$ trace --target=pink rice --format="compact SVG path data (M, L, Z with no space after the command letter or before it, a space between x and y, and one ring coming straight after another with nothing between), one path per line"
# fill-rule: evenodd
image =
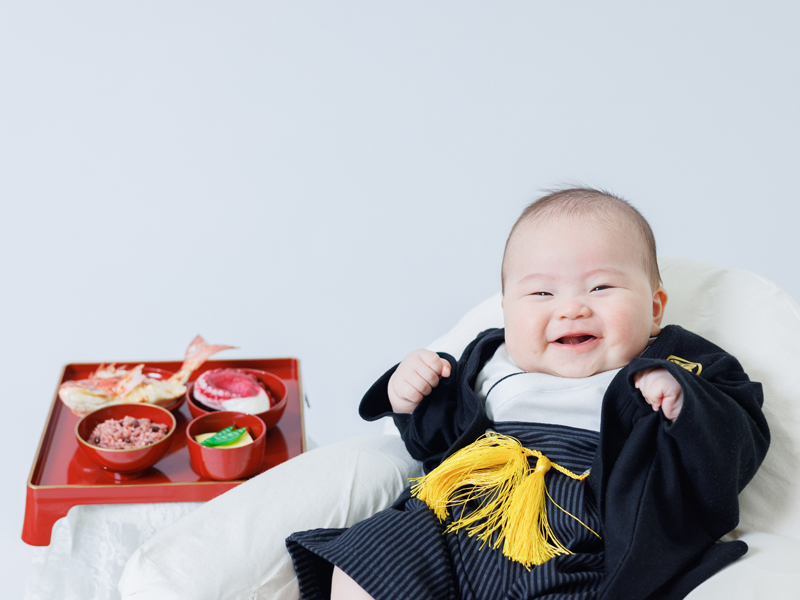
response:
M97 425L89 437L88 442L96 446L108 449L128 449L140 447L157 442L165 437L169 430L167 425L153 422L146 418L137 419L126 415L121 420L109 419Z

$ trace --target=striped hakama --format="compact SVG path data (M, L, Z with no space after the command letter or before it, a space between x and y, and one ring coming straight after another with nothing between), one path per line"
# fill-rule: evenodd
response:
M575 554L558 556L529 570L504 556L500 547L492 548L490 543L484 544L464 531L444 533L453 516L442 523L424 503L406 493L394 506L347 529L320 529L295 533L286 540L294 563L303 600L329 599L333 565L338 566L377 600L423 599L440 600L451 599L480 600L538 598L550 600L587 600L593 597L603 578L603 542L586 527L547 500L547 516L556 537ZM499 433L515 437L525 446L542 452L552 461L576 473L590 469L598 444L600 433L561 425L520 422L498 422L494 429ZM556 503L602 537L602 525L594 498L586 482L578 482L551 469L545 480L549 494ZM463 510L475 510L468 503Z

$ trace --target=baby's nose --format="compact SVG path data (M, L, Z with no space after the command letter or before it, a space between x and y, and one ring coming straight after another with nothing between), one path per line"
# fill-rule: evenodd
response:
M560 304L560 318L571 319L586 318L591 316L591 310L587 303L578 298L567 298Z

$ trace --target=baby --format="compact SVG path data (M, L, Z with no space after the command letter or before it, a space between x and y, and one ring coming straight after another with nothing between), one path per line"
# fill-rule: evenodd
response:
M625 203L590 194L567 190L547 197L530 206L515 225L507 241L502 270L503 307L506 347L511 360L524 371L570 378L582 378L623 367L644 350L650 337L658 335L668 296L661 283L655 253L655 241L649 227L639 213ZM424 348L411 353L401 363L389 381L388 394L394 413L410 413L441 379L450 375L450 363ZM663 367L636 372L635 380L646 401L673 422L680 414L684 394L677 380Z
M762 462L769 440L760 385L748 379L736 359L704 339L676 326L660 327L668 297L659 277L653 233L644 218L627 202L595 189L568 189L548 195L527 207L508 236L502 267L504 329L483 331L457 361L449 355L417 349L382 377L364 396L359 413L368 420L392 415L412 456L422 461L427 475L389 509L347 530L317 530L293 534L286 542L294 561L303 598L565 598L679 598L747 550L743 542L714 543L738 523L737 496ZM475 473L491 478L490 486L480 493ZM513 461L521 470L519 479L505 475ZM535 469L528 466L528 457L541 457Z

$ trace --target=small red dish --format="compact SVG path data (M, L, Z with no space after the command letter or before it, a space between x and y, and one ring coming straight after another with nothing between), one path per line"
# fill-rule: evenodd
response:
M268 429L274 427L279 421L287 405L287 387L282 379L268 372L261 370L243 368L237 370L251 375L263 383L271 397L271 405L268 410L254 415L261 419ZM201 403L194 398L193 393L194 383L189 383L185 396L191 415L195 417L222 411L217 411Z
M135 404L117 404L104 407L86 415L75 425L75 434L80 449L89 460L97 466L107 471L118 481L134 479L142 476L165 455L171 444L176 427L176 419L169 410L150 404L137 403ZM97 425L109 419L122 419L126 415L137 419L146 418L155 423L167 425L168 429L167 435L159 441L143 447L128 449L108 449L95 446L88 441L92 432Z
M264 455L267 427L259 417L242 413L226 411L216 411L196 417L187 425L186 436L192 469L203 477L216 480L232 480L245 478L259 471ZM236 428L247 427L254 443L234 448L221 448L204 446L195 441L195 436L205 433L217 432L232 425Z
M174 372L152 367L145 366L142 371L144 375L152 379L163 380L169 379L174 373ZM163 402L155 405L166 409L173 413L182 406L186 398L186 394L183 394L172 400L163 401Z

